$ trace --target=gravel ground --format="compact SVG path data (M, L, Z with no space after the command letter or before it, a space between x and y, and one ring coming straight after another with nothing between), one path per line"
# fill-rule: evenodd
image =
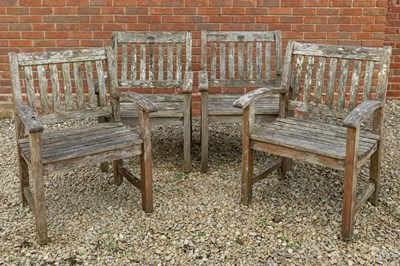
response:
M193 171L189 174L182 173L182 127L153 127L153 143L155 212L148 215L141 211L140 194L125 181L120 187L113 186L111 174L102 173L94 166L46 177L46 192L48 211L48 229L51 242L45 246L38 246L35 241L33 214L20 204L13 122L9 119L0 120L0 265L279 265L400 265L400 152L398 147L400 131L400 101L387 103L385 126L387 131L382 169L382 191L378 208L366 203L356 217L355 238L350 244L340 241L342 187L343 177L341 172L303 163L296 162L293 170L285 180L279 181L275 176L255 185L253 204L249 207L240 205L240 168L241 148L240 125L213 125L210 134L210 169L208 174L200 174L199 120L194 121ZM257 168L272 160L272 156L257 154ZM364 166L359 179L360 186L366 183L367 172ZM137 159L132 159L136 165L133 170L138 172Z

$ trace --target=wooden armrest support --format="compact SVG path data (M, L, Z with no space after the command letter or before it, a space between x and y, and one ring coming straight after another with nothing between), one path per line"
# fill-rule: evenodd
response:
M265 88L260 88L250 92L242 96L237 100L233 103L233 107L240 108L244 109L245 108L253 102L265 95L268 94L275 94L286 93L287 91L288 90L282 87L263 87Z
M344 126L349 127L354 127L354 128L358 126L368 117L376 110L383 107L383 102L379 101L365 101L354 109L351 112L343 121Z
M30 133L38 132L42 132L44 130L43 125L36 113L30 106L24 105L17 105L15 109L16 113L21 120L25 127L29 132Z
M209 84L208 83L208 75L207 71L203 70L202 69L199 73L199 92L208 91Z
M131 101L131 102L135 104L142 110L148 113L154 112L158 111L158 110L155 104L146 98L139 94L132 92L121 92L120 94L120 98Z
M191 71L187 71L185 74L182 88L182 92L185 93L190 93L192 92L193 82L193 72Z

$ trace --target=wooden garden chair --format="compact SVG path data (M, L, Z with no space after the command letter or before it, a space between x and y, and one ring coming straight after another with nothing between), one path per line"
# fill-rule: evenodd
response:
M145 212L153 212L153 206L151 148L149 122L149 113L156 111L155 105L135 93L118 93L114 65L114 56L111 47L94 49L33 53L9 53L10 66L15 107L14 111L22 204L29 205L34 214L37 234L39 244L44 244L48 242L44 180L43 176L56 171L63 171L86 165L91 165L113 160L113 170L114 182L120 186L124 177L142 192L142 207ZM120 96L135 103L139 114L139 135L125 127L120 121ZM101 117L110 116L110 122L73 127L52 131L47 125L62 122ZM122 159L139 155L141 163L140 180L123 167ZM30 189L29 178L33 184L33 194ZM97 96L94 88L97 81L98 87ZM105 72L109 78L105 83Z
M301 160L306 162L344 171L344 191L342 221L342 239L347 240L353 239L354 217L364 203L368 200L373 204L377 204L378 198L383 136L383 115L391 51L391 47L377 48L308 44L291 41L287 46L282 77L282 86L274 88L264 88L248 93L235 102L234 106L243 109L243 137L241 202L247 206L251 201L253 185L277 169L282 177L290 169L292 159ZM259 96L272 93L280 95L279 118L265 127L255 128L254 115L254 108ZM253 176L253 162L255 149L281 156L279 162L257 176ZM370 173L369 182L363 193L356 198L356 184L358 169L370 159ZM366 131L360 127L364 123L370 123L371 129ZM314 115L323 122L314 122L309 118ZM340 123L328 123L334 118L338 118ZM368 120L372 114L373 119Z
M184 164L183 169L186 173L190 171L192 126L191 97L193 82L193 75L191 67L192 53L192 40L191 33L187 32L142 32L138 33L120 32L114 32L112 38L113 47L116 60L116 67L118 70L118 85L121 90L126 91L134 91L140 93L155 103L158 109L158 113L152 113L150 117L151 124L168 125L183 125L183 144ZM132 123L137 116L137 113L132 111L133 107L131 103L121 102L121 118L124 123Z
M242 112L232 106L233 102L251 88L269 87L280 85L281 79L282 44L280 31L247 32L212 32L202 31L201 40L201 70L199 74L199 90L201 94L201 172L207 172L208 166L209 123L234 123L241 122ZM278 113L278 95L267 95L257 103L255 110L257 120L268 122L276 118Z

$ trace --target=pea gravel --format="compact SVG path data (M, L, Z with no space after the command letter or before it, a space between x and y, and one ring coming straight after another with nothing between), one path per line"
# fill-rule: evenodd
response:
M152 127L155 210L151 215L141 212L141 195L125 181L120 187L113 186L111 173L101 173L97 166L74 169L69 172L46 176L46 190L48 229L51 242L45 246L36 245L33 216L29 208L23 208L20 203L13 121L9 119L0 119L0 265L246 265L400 265L400 151L399 147L400 125L400 101L391 101L387 103L385 123L386 135L382 168L382 191L378 207L366 204L357 215L354 241L346 244L340 240L342 193L343 176L342 172L295 161L294 171L284 180L280 181L273 175L255 186L253 202L250 207L241 206L240 199L241 126L237 124L231 125L212 125L210 133L210 168L207 174L200 173L199 120L194 121L192 173L187 174L182 173L182 127ZM273 156L257 153L257 170L272 160ZM368 168L364 167L359 177L359 186L366 184ZM132 170L139 173L136 157L131 163L135 164Z

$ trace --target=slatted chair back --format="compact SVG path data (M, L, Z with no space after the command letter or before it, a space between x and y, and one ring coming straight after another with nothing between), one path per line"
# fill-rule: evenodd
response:
M120 88L177 88L182 87L185 73L191 71L192 51L192 40L191 33L187 32L138 33L118 32L114 32L112 38L114 52L118 62L117 73ZM146 93L155 93L150 90Z
M271 85L279 85L280 81L281 73L282 47L280 31L270 32L216 32L202 31L201 58L201 64L202 70L207 70L209 79L209 87L222 87L226 88L233 87L237 88L254 87L259 87ZM206 66L210 66L209 70Z
M373 48L327 45L309 44L305 44L292 41L288 45L287 52L285 56L285 69L284 69L282 85L290 88L291 95L289 96L288 109L303 112L315 112L336 117L344 117L359 104L364 101L374 99L385 101L388 70L390 59L390 47L378 48Z
M10 53L10 62L13 90L13 95L15 104L27 104L41 116L41 121L46 124L98 116L110 115L112 110L110 104L108 104L110 92L106 85L105 72L110 71L114 64L106 64L106 61L113 56L111 48L103 48L71 51L27 53L23 54ZM98 90L96 93L95 84L98 83ZM116 87L114 86L114 94Z

